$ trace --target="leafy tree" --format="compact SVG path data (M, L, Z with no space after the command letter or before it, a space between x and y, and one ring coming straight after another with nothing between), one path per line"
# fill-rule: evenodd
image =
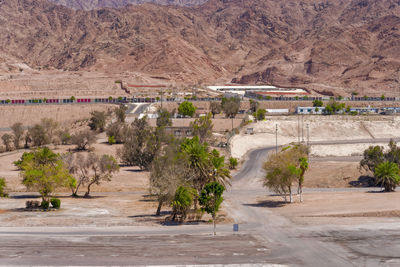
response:
M91 130L95 131L104 132L106 123L106 113L102 111L94 111L90 113L91 115L89 126Z
M2 137L3 144L5 145L6 151L10 151L12 150L12 146L11 146L13 138L11 135L6 133L7 134L3 134Z
M223 198L222 195L225 190L224 186L217 182L211 182L213 183L206 184L204 188L201 192L201 194L199 198L199 202L202 207L202 211L204 211L212 215L214 228L214 235L216 235L216 216L222 202L223 202Z
M184 116L194 117L192 116L195 114L196 108L192 103L188 101L185 101L181 103L178 108L178 113Z
M209 113L205 116L203 116L197 119L193 122L190 124L191 130L192 128L193 135L198 136L201 143L205 142L206 141L212 137L212 132L213 126L211 118L211 113Z
M323 102L324 101L320 100L317 99L312 102L313 103L313 107L322 107L323 106Z
M5 198L3 197L8 197L8 195L5 191L6 185L5 179L1 177L0 178L0 199L1 197Z
M392 162L388 162L386 161L381 163L375 168L374 175L376 179L377 184L380 184L382 188L383 187L385 192L390 192L395 191L396 187L399 183L400 182L399 169L398 165Z
M120 104L122 105L118 105L120 106L114 110L114 112L116 116L118 122L123 123L125 122L126 116L126 112L128 108L124 104Z
M183 186L179 186L176 190L172 204L173 211L172 212L172 220L176 220L183 221L186 219L188 211L192 205L194 196L198 194L195 192L197 191L192 188Z
M363 154L363 158L360 162L360 167L364 168L364 169L373 173L375 172L375 168L381 163L387 160L385 156L383 146L370 146L369 148L365 150Z
M234 118L238 112L240 108L240 99L236 97L231 97L233 98L222 98L221 105L222 109L226 115L226 116L230 118Z
M88 130L84 130L73 135L71 139L72 143L72 144L76 145L76 150L86 150L96 141L96 137L94 133Z
M300 202L304 201L303 200L302 189L304 181L304 175L305 173L308 169L308 159L305 157L301 157L299 160L299 166L290 165L289 168L293 174L297 175L298 183L298 193L300 196Z
M258 109L255 115L256 119L261 121L265 119L266 110L264 109Z
M163 153L156 156L151 165L150 178L150 193L157 197L158 205L156 213L156 217L160 215L163 204L172 202L175 192L179 185L186 183L190 176L191 170L187 168L186 163L179 154L180 146L176 141L171 141L168 145L163 148Z
M13 132L13 141L15 149L19 149L20 148L20 144L22 137L24 133L24 131L22 123L14 123L11 127L11 128Z
M37 149L24 156L20 165L21 170L21 174L23 178L22 184L24 184L28 189L38 191L42 198L42 201L48 201L51 194L59 187L68 187L75 182L75 179L71 176L60 157L48 148L45 147Z
M230 157L229 160L229 169L233 170L234 168L235 170L238 165L238 159L233 157Z
M146 116L141 119L137 119L132 123L127 135L125 142L122 149L118 150L118 154L123 164L130 166L137 166L144 170L148 170L153 160L159 151L161 146L160 140L156 136L151 128L148 124Z
M335 114L344 109L345 108L345 104L344 103L340 103L333 100L331 100L326 106L324 112L325 114L330 115Z
M290 197L289 201L292 202L292 187L293 183L298 182L299 186L303 183L301 174L302 170L300 167L302 162L301 158L306 157L307 153L307 148L303 145L294 145L283 149L283 150L276 154L270 155L267 161L265 162L263 167L266 172L266 176L264 182L264 186L268 187L278 194L284 195L286 202L287 200L287 193ZM306 166L301 166L304 168Z
M385 100L385 95L383 94L382 93L381 98L382 101Z
M212 115L214 119L215 115L221 113L221 104L217 102L211 102L210 105L210 111L212 114Z

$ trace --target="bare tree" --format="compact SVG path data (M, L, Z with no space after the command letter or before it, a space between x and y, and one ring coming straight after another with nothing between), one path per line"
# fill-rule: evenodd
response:
M125 122L126 116L127 106L126 106L123 104L122 103L119 107L114 110L115 116L116 114L117 120L118 122L123 123Z
M49 143L52 143L56 132L59 126L59 123L56 121L50 118L45 118L41 120L41 126L42 126L47 137Z
M77 150L87 150L89 146L93 144L96 140L96 137L94 133L88 130L84 130L72 136L72 143L75 145Z
M19 149L20 148L20 144L22 137L24 133L24 131L22 123L14 123L11 127L14 137L13 135L13 140L15 149Z
M213 125L211 119L211 113L209 113L205 116L201 117L197 119L192 123L191 122L190 126L194 135L198 136L201 143L205 142L206 141L212 137L212 133Z
M81 186L87 186L87 190L84 197L89 197L90 195L91 186L95 184L99 185L104 181L110 181L114 174L119 171L119 166L113 156L105 155L99 156L93 153L89 153L85 155L81 153L71 154L63 154L63 160L69 171L76 179L77 183L71 186L72 195L76 197Z
M11 151L12 149L11 145L12 143L13 137L11 135L6 133L7 134L2 135L2 139L4 146L5 144L6 151Z
M49 140L44 128L40 125L39 124L35 124L34 126L28 129L28 132L30 137L32 141L34 146L38 146L39 147L50 143L50 140Z
M221 112L221 104L217 102L211 102L210 105L210 110L212 114L213 119L214 118L216 114L222 113Z

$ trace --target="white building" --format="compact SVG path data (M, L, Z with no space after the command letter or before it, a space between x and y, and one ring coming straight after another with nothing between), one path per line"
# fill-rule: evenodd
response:
M248 91L257 92L267 92L273 94L284 94L282 95L289 94L295 95L298 94L308 94L304 89L294 88L280 88L273 86L253 86L243 85L245 86L237 85L229 85L227 86L208 86L208 89L215 91L217 91L223 93L233 93L241 95L243 95Z
M323 114L325 109L325 107L296 107L296 113L299 114Z

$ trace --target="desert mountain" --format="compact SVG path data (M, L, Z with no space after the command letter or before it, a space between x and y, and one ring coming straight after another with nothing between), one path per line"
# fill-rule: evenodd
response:
M190 7L145 5L130 5L122 9L75 10L43 0L0 0L0 58L16 58L33 68L45 67L69 70L83 70L112 72L117 74L126 70L144 73L178 82L226 82L272 84L287 86L302 86L321 91L333 91L340 94L356 91L371 95L379 95L383 92L393 95L399 93L400 71L400 0L280 0L211 0L200 6Z
M49 0L52 2L71 8L75 9L90 10L107 7L110 8L119 8L131 4L137 5L138 4L151 3L159 5L166 5L189 6L193 6L203 4L208 0Z

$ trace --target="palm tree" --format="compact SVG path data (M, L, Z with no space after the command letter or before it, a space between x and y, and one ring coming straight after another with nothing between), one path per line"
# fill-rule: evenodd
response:
M221 184L225 187L230 184L230 182L231 176L229 171L226 167L225 161L225 157L224 156L220 156L218 151L214 149L211 154L211 161L213 169L213 178L214 182L217 182Z
M306 157L303 157L299 159L300 165L300 171L298 183L298 192L300 195L300 202L304 201L303 200L302 192L302 188L304 181L304 175L308 168L309 167L308 160Z
M376 183L381 185L382 189L384 186L384 191L387 192L393 192L400 181L399 169L398 165L392 162L386 162L388 161L381 163L375 168L375 170L374 175L376 179Z

